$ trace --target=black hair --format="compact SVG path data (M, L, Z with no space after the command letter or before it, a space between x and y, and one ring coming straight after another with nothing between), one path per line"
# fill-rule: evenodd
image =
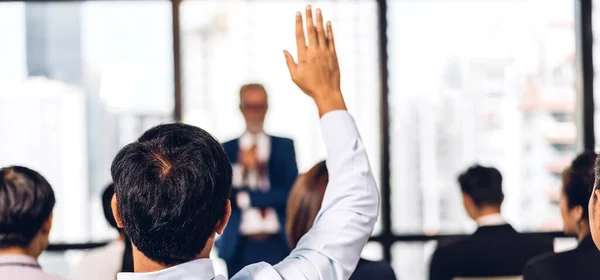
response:
M590 197L593 190L595 177L594 168L594 164L597 156L594 152L588 151L577 156L572 162L570 167L566 169L563 175L563 188L562 190L567 200L569 208L580 206L583 208L583 213L582 217L587 220L589 216L588 207Z
M115 192L114 189L114 184L110 184L104 191L102 195L102 203L103 211L105 218L109 224L120 232L123 230L118 227L118 226L113 214L111 203L112 203L112 198Z
M474 165L458 177L458 181L462 192L470 196L478 207L485 205L496 206L500 206L503 200L502 183L502 175L496 168L490 167L486 167L478 165Z
M201 252L214 231L218 222L223 218L227 201L231 191L232 175L231 165L220 143L207 132L197 127L183 124L167 124L154 127L144 133L137 141L126 146L119 152L113 161L111 171L118 203L118 210L124 226L124 231L131 241L146 257L165 265L175 265L195 259Z
M12 166L0 169L0 248L20 247L23 248L28 246L40 230L45 221L50 217L55 204L55 198L53 190L47 180L37 172L28 168L19 166Z

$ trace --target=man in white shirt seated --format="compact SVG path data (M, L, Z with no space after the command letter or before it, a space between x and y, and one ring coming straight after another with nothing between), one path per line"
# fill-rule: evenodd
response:
M112 202L115 219L132 241L135 273L119 273L117 279L226 279L221 276L215 276L212 262L209 258L216 234L221 234L227 224L231 211L231 204L228 198L231 191L232 179L231 165L219 143L211 135L199 128L183 124L168 124L158 126L147 131L135 142L124 147L114 159L111 170L116 192ZM286 50L285 55L292 79L298 87L315 101L321 118L322 131L327 151L327 164L330 178L320 211L311 230L302 238L287 258L273 266L266 263L258 263L244 268L231 279L315 279L340 280L349 278L372 231L378 214L379 196L364 147L352 118L347 112L340 88L340 75L331 27L328 22L326 33L321 13L318 9L316 28L310 5L307 9L306 36L304 32L301 13L296 14L296 38L298 50L297 64Z

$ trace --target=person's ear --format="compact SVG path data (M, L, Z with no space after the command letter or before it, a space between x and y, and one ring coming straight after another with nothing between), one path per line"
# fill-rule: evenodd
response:
M588 210L590 222L593 222L592 219L597 217L594 217L600 205L598 202L598 198L600 197L600 189L596 189L596 186L594 186L594 190L589 201ZM599 248L600 250L600 245Z
M474 220L477 214L477 212L476 214L477 209L476 205L472 197L465 193L463 193L463 201L464 207L469 217L473 218Z
M463 197L463 201L466 208L468 208L474 204L473 200L468 194L464 193L462 195Z
M116 196L116 194L114 194L111 201L111 206L114 218L118 227L122 229L123 228L124 228L123 224L118 208L118 202Z
M569 210L570 215L574 216L573 217L576 221L580 221L583 217L583 207L578 205Z
M504 201L504 197L505 199L504 195L502 195L500 200L500 204L502 204Z
M53 213L50 213L49 217L46 219L42 225L41 229L40 229L43 234L47 235L50 233L52 226L53 217Z
M215 231L217 234L222 235L224 230L226 227L231 215L232 209L231 205L231 201L228 199L225 206L225 210L223 216L219 221L216 226Z

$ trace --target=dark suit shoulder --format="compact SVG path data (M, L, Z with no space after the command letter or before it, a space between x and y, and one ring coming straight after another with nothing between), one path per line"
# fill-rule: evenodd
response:
M457 250L460 250L466 246L470 246L470 244L473 240L472 236L466 236L468 237L463 237L450 240L441 241L440 240L436 250L440 254Z
M289 138L276 136L272 135L268 135L274 140L272 141L276 141L287 144L293 144L293 140Z
M537 256L528 263L524 274L526 280L533 280L542 279L546 280L561 279L576 279L580 280L597 279L596 271L593 266L587 265L590 263L596 263L600 261L600 253L594 248L578 248L573 250L557 253L550 253Z
M239 139L240 138L234 138L236 139L232 139L227 141L222 144L222 145L227 147L229 146L236 145L238 143Z
M350 280L376 279L381 280L396 280L394 272L390 264L383 262L378 262L361 259L360 260L353 274L350 278Z
M559 258L558 255L560 254L551 253L553 252L549 252L537 256L533 258L528 262L526 266L526 270L530 269L534 269L540 267L545 267L549 264L554 262Z

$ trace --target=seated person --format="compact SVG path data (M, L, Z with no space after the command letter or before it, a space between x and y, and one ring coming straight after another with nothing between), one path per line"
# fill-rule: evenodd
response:
M290 246L294 249L300 240L311 228L321 207L326 188L329 182L328 171L324 161L317 164L306 173L299 177L292 189L288 201L286 230ZM369 280L373 279L382 280L396 280L394 272L392 268L388 263L382 262L373 262L361 258L356 269L349 280Z
M110 184L104 191L102 195L102 204L104 215L109 225L118 231L118 237L114 240L105 246L88 251L82 259L80 263L75 267L72 275L72 279L79 280L101 280L116 279L117 273L123 271L124 266L123 261L125 250L126 238L121 228L119 229L112 214L111 202L114 194L114 185ZM129 260L129 271L132 271L132 259Z
M448 244L439 246L433 255L430 266L430 280L450 280L456 277L482 277L505 276L521 276L525 266L530 259L536 256L553 250L552 239L545 240L520 234L502 218L500 210L504 198L502 190L502 175L496 168L476 165L471 167L464 173L458 179L463 196L463 201L467 214L478 224L478 228L473 235L462 240Z
M204 130L193 126L178 123L160 125L148 130L135 142L124 147L113 160L111 174L116 187L112 207L116 222L130 238L133 245L134 273L118 273L118 280L152 279L187 280L226 279L222 276L215 276L213 264L209 258L216 234L222 234L233 209L229 200L232 184L232 168L223 149L217 140ZM321 119L322 133L328 155L329 183L323 199L323 204L314 225L299 242L294 250L280 263L273 265L263 262L247 266L231 278L237 280L251 279L280 280L284 279L329 280L349 279L359 260L360 254L374 227L378 214L379 195L363 144L352 118L347 111L340 87L340 74L331 26L328 22L326 33L320 9L316 15L316 28L310 6L306 10L307 15L305 36L301 13L296 14L296 39L298 50L297 64L286 50L285 55L292 79L300 89L315 101Z
M57 280L61 278L43 272L37 260L43 251L47 248L52 224L52 213L55 203L55 198L53 190L45 178L35 171L24 167L15 166L0 169L0 279L36 280Z
M592 152L587 152L578 156L567 169L563 172L560 205L561 214L564 224L564 234L577 236L579 243L578 247L573 250L556 254L551 253L537 257L530 261L525 270L524 275L524 280L567 280L571 279L584 280L598 279L595 266L590 264L600 263L600 253L595 246L592 239L588 217L588 207L594 184L594 165L596 158L596 154Z

